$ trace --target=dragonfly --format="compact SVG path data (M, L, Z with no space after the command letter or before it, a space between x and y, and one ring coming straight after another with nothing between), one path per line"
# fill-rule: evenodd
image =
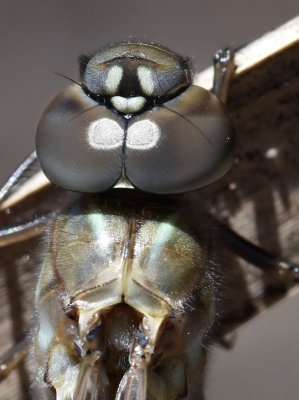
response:
M26 221L26 214L16 218L16 223L1 230L3 246L38 234L45 226L48 245L44 245L43 261L36 292L37 321L31 331L17 347L3 357L1 364L4 378L22 358L30 345L33 361L37 364L38 398L77 399L203 399L203 374L209 344L216 340L226 343L224 337L231 327L256 312L241 276L237 285L243 289L241 306L234 310L225 311L225 300L231 283L225 276L239 272L219 265L219 246L215 245L214 232L219 236L222 243L275 279L275 287L279 296L298 282L298 266L271 254L252 244L198 208L197 190L222 177L232 165L234 150L234 131L230 120L221 103L226 103L229 84L234 72L232 52L228 50L218 52L215 58L214 94L193 85L189 61L160 46L141 43L122 43L81 59L81 82L75 82L56 97L46 110L39 124L37 138L38 158L44 172L51 182L73 193L62 190L51 196L52 209L50 213L40 209L40 215ZM3 210L10 210L14 203L29 201L20 188L23 175L37 165L35 151L17 170L2 189ZM266 299L273 298L272 294L264 293ZM77 194L81 192L101 194Z

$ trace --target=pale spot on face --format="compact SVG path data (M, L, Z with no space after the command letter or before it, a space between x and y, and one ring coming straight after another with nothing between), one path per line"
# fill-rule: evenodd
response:
M269 159L273 159L277 157L279 152L277 148L270 148L266 151L265 156L265 157Z
M144 106L146 102L146 100L144 97L140 96L129 98L127 98L119 96L113 96L111 99L111 103L115 109L119 111L120 112L128 114L135 113L141 111Z
M87 133L87 139L90 146L95 149L102 149L107 150L113 148L121 147L124 139L124 132L123 130L116 121L111 120L107 118L103 118L93 122L88 126Z
M107 77L105 83L106 89L108 94L112 95L116 93L117 91L123 75L123 71L122 67L116 65L112 67L111 67L107 75Z
M148 68L143 66L139 66L137 69L137 73L139 81L140 84L145 94L150 96L151 95L153 94L154 90L154 82L152 76L152 71Z
M160 128L153 122L149 120L143 120L135 123L130 126L127 133L127 139L126 144L128 148L139 150L146 150L152 148L156 146L159 140L161 135Z

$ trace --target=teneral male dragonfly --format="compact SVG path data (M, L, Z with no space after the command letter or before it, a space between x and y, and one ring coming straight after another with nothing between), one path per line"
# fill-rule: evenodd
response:
M214 182L227 172L233 160L234 132L231 122L221 103L226 101L228 85L234 70L232 54L228 49L216 54L213 94L192 84L190 65L187 60L158 45L137 42L117 44L81 59L81 81L73 84L58 95L47 108L38 126L37 147L39 161L45 174L54 184L71 191L98 194L90 195L74 195L80 199L64 201L47 230L48 243L44 248L43 259L35 296L37 315L34 328L17 350L4 357L2 364L3 375L9 373L31 342L32 363L36 365L38 398L75 399L141 399L203 399L203 378L209 342L225 335L226 326L219 326L220 321L231 315L225 311L225 300L230 284L226 278L232 270L221 265L220 249L224 242L238 254L275 276L280 288L287 289L298 281L298 266L271 255L246 241L226 227L207 216L199 207L195 190ZM1 230L3 244L33 233L51 216L44 215ZM19 192L19 177L37 160L34 152L21 166L2 190L4 209ZM215 245L213 230L217 231L223 239ZM246 310L240 318L254 310ZM211 234L207 226L213 226Z

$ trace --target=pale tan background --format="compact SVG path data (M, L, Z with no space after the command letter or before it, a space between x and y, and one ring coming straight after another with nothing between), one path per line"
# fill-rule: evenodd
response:
M0 6L0 185L23 158L33 149L35 126L47 102L67 83L61 78L53 74L54 70L76 79L78 75L76 61L78 55L95 49L112 41L132 38L152 40L166 45L184 55L191 56L198 70L208 66L215 50L226 45L238 47L249 42L295 16L299 10L298 0L205 1L201 0L153 0L149 1L103 0L54 0L50 1L32 0L1 0ZM241 399L246 400L294 400L299 398L299 299L295 298L278 306L268 314L251 323L249 327L240 332L235 349L229 352L215 349L210 365L207 400Z

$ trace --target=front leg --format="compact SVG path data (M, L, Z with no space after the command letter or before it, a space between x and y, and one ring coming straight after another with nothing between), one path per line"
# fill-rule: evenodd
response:
M212 92L214 93L223 104L226 104L228 96L229 88L232 77L235 69L234 56L234 51L228 48L220 50L215 54L214 59L214 76Z
M299 284L299 265L270 253L249 241L235 232L226 225L225 225L216 220L216 228L227 247L229 247L234 253L263 271L277 274L281 282L289 284L295 283Z
M33 338L33 333L26 333L24 337L13 347L0 357L0 382L6 379L6 377L10 374L12 370L14 370L27 354Z

